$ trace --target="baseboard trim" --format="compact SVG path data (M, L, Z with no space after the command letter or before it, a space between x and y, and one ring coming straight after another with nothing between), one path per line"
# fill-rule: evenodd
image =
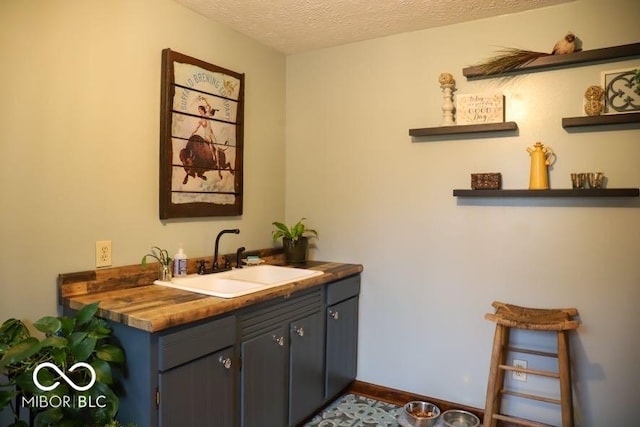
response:
M459 409L471 412L483 420L484 410L477 408L446 401L426 396L391 388L356 380L348 387L347 391L351 393L373 398L378 400L402 406L408 402L414 400L427 401L432 403L439 407L443 412L452 409Z

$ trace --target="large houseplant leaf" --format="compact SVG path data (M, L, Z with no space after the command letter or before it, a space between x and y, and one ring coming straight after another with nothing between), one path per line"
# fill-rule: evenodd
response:
M75 318L71 317L60 317L59 319L61 323L61 327L59 333L61 336L66 337L70 335L73 331L75 326L76 320Z
M96 374L96 380L103 383L108 384L113 384L112 372L110 364L107 362L98 358L96 358L90 362L90 364L94 370Z
M54 334L60 330L62 325L60 320L56 317L46 316L34 322L34 327L48 336Z
M88 357L92 354L95 349L96 345L96 339L89 337L87 332L73 332L69 337L69 348L73 356L76 361L86 361Z
M29 337L11 347L12 348L7 349L0 361L0 373L8 366L25 360L37 353L41 347L40 341L37 338Z
M125 355L121 348L110 344L101 344L96 350L96 356L100 359L108 362L119 363L119 364L124 363L125 359Z
M5 320L0 327L0 355L2 355L7 348L29 337L30 335L28 330L24 324L19 320L12 318Z
M97 312L99 304L99 302L95 302L84 307L78 311L75 317L77 326L83 325L91 320Z
M68 341L66 338L57 336L51 336L47 337L41 341L41 346L42 348L49 347L59 348L63 348L67 346Z
M84 324L84 330L88 332L89 336L98 340L109 337L111 334L111 329L108 328L102 320L96 318L92 318L90 322Z
M35 384L33 380L33 369L32 369L19 373L16 377L15 375L14 383L22 392L36 394L40 393L40 391ZM52 374L46 370L42 369L38 374L38 379L41 384L49 385L52 384L54 379Z

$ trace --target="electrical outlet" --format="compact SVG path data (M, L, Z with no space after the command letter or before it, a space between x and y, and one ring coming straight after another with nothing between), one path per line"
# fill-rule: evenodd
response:
M518 381L526 382L527 380L527 376L526 372L518 371L517 370L512 372L512 379ZM516 368L521 368L526 369L527 367L527 361L523 360L515 359L513 361L513 366Z
M112 248L110 239L103 241L96 241L96 267L107 267L112 265Z

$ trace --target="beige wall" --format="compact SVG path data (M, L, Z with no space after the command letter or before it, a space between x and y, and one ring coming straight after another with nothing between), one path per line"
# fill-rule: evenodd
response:
M574 340L577 421L580 426L626 425L621 420L633 418L640 389L640 373L636 361L640 348L638 305L640 298L640 228L638 199L598 200L539 199L465 201L452 197L453 188L469 188L469 173L502 171L505 188L528 188L529 157L525 149L538 141L553 148L559 157L550 175L553 188L568 188L570 172L603 170L609 178L609 187L639 187L640 133L637 129L593 129L583 132L563 130L560 118L582 115L582 96L588 85L600 83L600 71L640 66L639 59L537 72L512 78L466 81L461 69L483 60L503 45L547 52L569 30L576 32L588 50L640 41L640 3L632 0L605 1L575 1L550 8L384 38L287 57L286 212L289 220L307 215L321 234L315 257L364 263L358 379L483 408L494 324L482 319L495 299L530 306L553 307L576 306L584 322ZM442 72L454 73L459 93L499 91L506 95L506 119L518 122L519 134L454 136L433 140L409 138L408 129L440 125L442 98L437 76ZM552 407L526 406L544 421L559 425L557 411ZM554 342L525 335L515 337L547 348ZM531 380L528 384L557 395L552 384Z
M254 248L270 246L271 221L284 218L284 125L285 57L170 0L50 1L0 1L0 38L2 57L0 72L4 102L0 103L0 158L5 160L0 172L0 242L0 318L16 317L31 320L56 312L56 278L59 273L94 269L95 240L112 240L114 265L136 264L152 245L159 245L175 252L181 242L189 257L212 255L215 236L222 228L240 227L240 236L224 236L220 249L231 252L240 246ZM167 48L246 74L244 215L233 217L160 221L158 215L158 172L161 51Z

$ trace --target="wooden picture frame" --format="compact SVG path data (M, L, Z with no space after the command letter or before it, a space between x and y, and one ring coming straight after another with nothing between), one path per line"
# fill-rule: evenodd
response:
M162 52L160 155L159 219L216 216L237 216L242 214L243 198L243 130L244 96L244 74L222 68L165 48Z

